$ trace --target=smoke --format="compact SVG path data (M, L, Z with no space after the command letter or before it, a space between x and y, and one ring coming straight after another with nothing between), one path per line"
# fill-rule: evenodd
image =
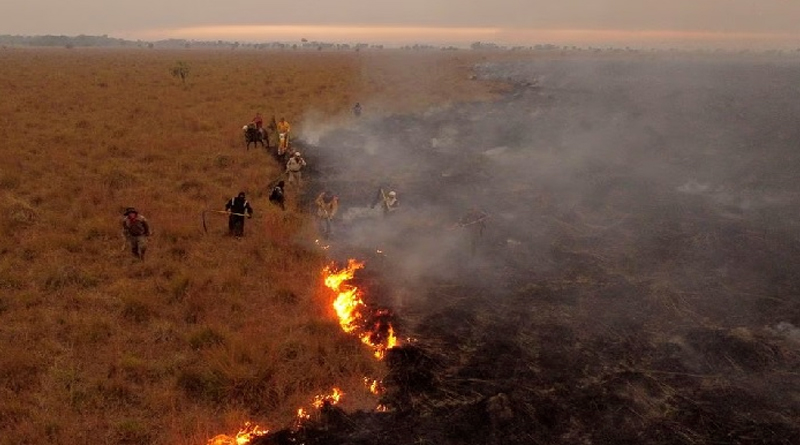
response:
M481 78L506 79L518 86L511 95L499 102L440 107L420 115L387 115L376 110L380 101L365 99L365 114L359 119L343 118L340 123L321 125L311 115L304 120L302 133L319 170L319 182L341 197L341 213L332 242L367 251L382 251L395 279L406 286L432 278L485 286L489 283L519 282L565 271L576 256L589 266L614 274L670 275L675 290L697 291L701 274L722 281L721 270L746 272L749 288L768 289L770 279L752 262L730 263L744 254L723 237L745 237L754 232L796 237L785 231L796 228L798 197L790 186L798 156L788 142L800 140L800 133L791 117L800 114L799 94L792 84L797 69L784 61L663 55L644 57L566 58L503 64L485 64L475 68ZM401 209L384 217L377 195L380 189L397 191ZM462 219L475 207L489 214L482 234ZM715 314L734 312L717 308Z

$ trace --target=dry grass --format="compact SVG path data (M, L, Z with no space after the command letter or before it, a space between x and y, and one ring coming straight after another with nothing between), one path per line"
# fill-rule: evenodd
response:
M198 444L221 432L235 431L246 419L282 426L317 393L337 384L353 394L351 400L371 402L360 387L361 376L382 373L369 352L340 333L318 278L326 258L312 246L313 228L295 205L284 215L267 203L265 185L280 169L262 150L244 151L240 128L256 111L289 119L299 135L326 121L347 121L352 104L360 100L371 113L417 111L442 103L491 98L503 87L468 80L469 66L487 56L476 53L368 53L112 50L78 49L21 50L8 47L1 51L0 160L0 265L0 444L75 444L79 443L158 444ZM139 264L123 250L118 221L122 208L133 204L150 220L155 232L147 261ZM238 242L225 237L225 217L208 214L209 234L203 234L200 218L202 209L218 209L238 190L246 190L259 217L247 223L245 240ZM191 68L186 86L168 72L180 60Z

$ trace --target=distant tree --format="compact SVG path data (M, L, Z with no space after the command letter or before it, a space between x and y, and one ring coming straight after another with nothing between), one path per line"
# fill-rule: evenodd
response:
M186 78L188 77L190 71L189 67L187 63L182 61L178 61L176 65L170 69L170 72L173 77L177 77L181 79L182 82L185 86L186 82Z

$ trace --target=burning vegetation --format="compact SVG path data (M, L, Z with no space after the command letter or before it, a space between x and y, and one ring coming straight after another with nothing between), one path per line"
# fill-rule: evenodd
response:
M405 334L419 339L383 351L387 373L381 381L380 404L386 410L346 412L332 405L299 429L257 439L263 444L500 444L609 443L688 444L717 443L800 444L800 404L793 395L800 391L796 293L800 286L800 240L795 215L800 202L792 181L800 158L787 141L800 141L800 132L781 116L800 116L800 102L785 101L784 94L799 99L789 80L799 72L795 65L771 79L774 91L759 88L752 61L719 59L706 63L688 60L657 61L577 60L484 68L486 72L519 80L519 88L504 101L433 111L423 116L391 117L323 135L316 146L302 148L319 168L320 179L352 208L337 226L330 251L371 254L382 292L368 293L394 302ZM385 346L390 324L369 322L363 310L363 286L335 285L342 329L364 338L382 326L371 345ZM364 190L377 189L380 180L362 172L383 171L402 198L403 209L389 218L370 217ZM491 216L481 232L455 223L475 207ZM343 283L364 265L356 261L341 271ZM541 77L544 81L525 80L526 69Z

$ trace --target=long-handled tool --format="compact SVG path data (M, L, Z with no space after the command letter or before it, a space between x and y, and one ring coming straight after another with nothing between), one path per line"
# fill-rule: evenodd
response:
M268 183L268 189L271 191L284 176L285 176L286 172L284 171L276 178Z
M253 216L241 213L235 213L227 211L219 210L204 210L202 213L202 225L205 233L208 233L206 221L206 213L210 212L213 213L229 215L233 215L247 217L251 217Z

